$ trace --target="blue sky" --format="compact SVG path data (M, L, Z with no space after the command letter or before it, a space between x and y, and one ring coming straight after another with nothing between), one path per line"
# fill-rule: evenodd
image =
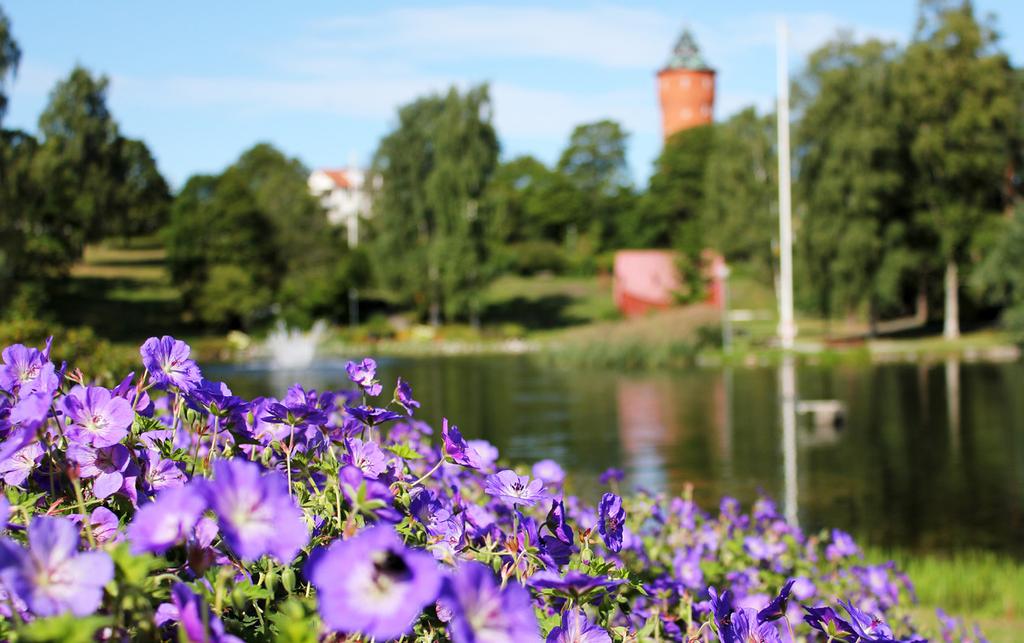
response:
M636 180L644 181L661 144L654 77L683 25L689 25L718 75L717 119L749 104L770 108L775 88L774 34L776 17L786 17L791 34L791 69L798 72L805 54L842 29L905 43L913 27L917 4L911 0L811 1L734 1L502 3L349 3L308 0L301 2L155 2L6 0L2 4L24 53L5 126L33 130L52 86L78 62L111 78L109 102L124 132L148 142L165 174L176 187L194 172L217 172L257 141L268 141L312 167L368 162L379 138L394 124L395 108L423 93L490 81L503 158L529 153L554 162L575 124L608 117L621 121L631 134L629 161ZM1017 0L978 0L978 13L996 13L1005 48L1017 66L1024 62L1024 3Z

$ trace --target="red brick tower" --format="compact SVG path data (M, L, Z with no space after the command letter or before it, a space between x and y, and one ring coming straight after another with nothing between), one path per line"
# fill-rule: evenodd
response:
M700 53L692 34L685 29L676 44L667 65L657 73L659 94L663 125L663 137L667 139L678 131L699 125L710 124L713 120L713 113L715 90L715 71L708 66Z

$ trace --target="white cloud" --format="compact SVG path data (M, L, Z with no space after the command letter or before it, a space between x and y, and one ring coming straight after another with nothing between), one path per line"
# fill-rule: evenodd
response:
M608 6L578 8L500 7L477 5L463 5L454 7L387 9L366 17L347 17L323 21L310 25L314 40L310 46L326 53L376 54L397 52L436 60L466 57L532 59L555 59L615 68L650 68L663 58L680 25L678 21L656 11Z

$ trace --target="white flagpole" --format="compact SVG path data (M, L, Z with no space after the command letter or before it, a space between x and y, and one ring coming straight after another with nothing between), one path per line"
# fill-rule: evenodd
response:
M779 214L780 285L779 292L779 324L778 333L784 350L792 350L796 331L793 309L792 234L791 209L790 141L788 60L787 49L787 28L784 19L779 19L778 24L777 59L778 104L777 108L778 158Z

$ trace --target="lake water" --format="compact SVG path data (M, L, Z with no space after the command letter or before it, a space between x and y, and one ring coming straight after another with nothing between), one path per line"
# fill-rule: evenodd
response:
M564 369L528 356L380 359L380 373L387 384L400 374L409 380L423 405L418 415L439 428L442 413L470 438L488 439L514 464L550 457L560 461L571 475L571 491L593 498L602 491L596 477L609 466L626 470L627 484L678 492L691 482L698 502L709 509L726 493L750 502L761 491L794 508L797 520L807 530L839 526L875 546L939 552L981 547L1024 557L1024 364L949 363L797 367L792 375L797 400L839 400L846 408L841 424L797 414L795 430L785 431L780 381L786 381L783 367L641 373ZM345 386L344 361L325 361L299 372L276 372L256 367L225 366L206 368L206 376L224 379L238 395L280 395L294 380L315 388Z

